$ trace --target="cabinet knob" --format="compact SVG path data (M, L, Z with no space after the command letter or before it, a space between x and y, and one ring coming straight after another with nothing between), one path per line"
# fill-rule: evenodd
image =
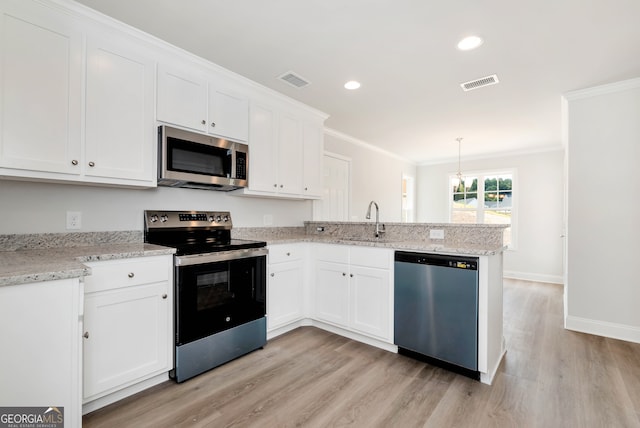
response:
M277 186L277 184L274 184L273 187L276 188Z
M162 295L162 299L167 299L168 295L166 293Z
M75 166L78 165L78 160L75 159L71 161L71 164Z
M273 273L271 273L270 276L273 277L276 275Z
M285 187L281 184L280 187L281 188Z
M353 277L353 274L350 274L350 277Z
M346 276L346 273L343 272L342 275L343 277Z
M286 255L289 256L291 255L290 252L287 252Z
M89 338L89 332L85 332L83 335L84 338L87 339Z
M305 187L304 190L307 191L308 189L308 187Z
M206 124L206 120L202 120L201 123L201 124L205 125Z
M95 165L96 164L92 161L91 161L88 163L89 167L94 167Z
M211 125L211 127L215 127L216 126L215 122L212 122Z
M130 272L128 275L129 278L132 278L136 275L132 272Z

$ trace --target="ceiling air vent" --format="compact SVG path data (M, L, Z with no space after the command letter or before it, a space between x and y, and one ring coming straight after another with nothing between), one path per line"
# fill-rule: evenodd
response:
M304 78L291 71L289 71L277 77L281 80L296 88L301 88L305 87L311 83Z
M468 91L476 89L487 86L493 85L499 83L498 77L496 74L488 76L482 78L460 84L460 85L464 91Z

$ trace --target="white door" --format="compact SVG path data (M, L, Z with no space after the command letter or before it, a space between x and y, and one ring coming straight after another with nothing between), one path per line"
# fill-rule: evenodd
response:
M350 175L350 167L351 163L350 159L331 154L325 154L323 164L324 175L323 184L324 187L323 192L322 199L314 202L314 220L349 221Z

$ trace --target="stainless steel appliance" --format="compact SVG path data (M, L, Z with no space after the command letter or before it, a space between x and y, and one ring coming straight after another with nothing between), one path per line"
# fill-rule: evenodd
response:
M399 348L399 352L446 368L479 380L478 361L478 259L473 257L461 257L396 251L395 256L394 277L394 342Z
M175 340L175 368L169 373L177 382L181 382L242 355L262 347L266 344L266 242L231 239L232 220L229 212L175 211L145 211L145 242L177 248L174 260L175 309L174 314Z
M183 187L213 190L228 191L248 186L248 145L163 125L158 128L158 185L176 187Z

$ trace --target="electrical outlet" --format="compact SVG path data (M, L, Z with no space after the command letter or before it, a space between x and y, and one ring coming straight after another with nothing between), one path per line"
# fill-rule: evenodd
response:
M82 213L80 212L76 212L68 211L66 214L66 229L71 230L81 229L81 219Z
M430 236L429 234L430 239L444 239L444 230L442 229L434 229L430 230Z

